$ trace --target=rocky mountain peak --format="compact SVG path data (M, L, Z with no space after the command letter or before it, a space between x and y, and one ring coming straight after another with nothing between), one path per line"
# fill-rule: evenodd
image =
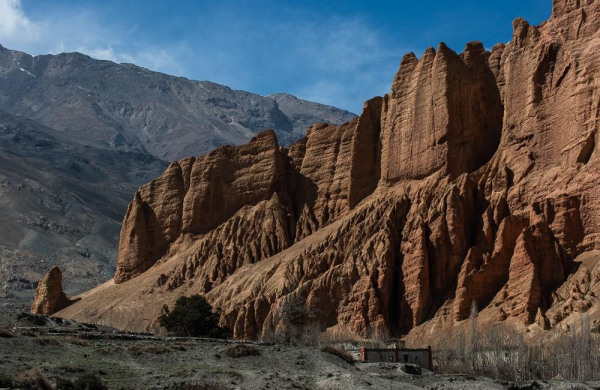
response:
M80 53L66 53L33 57L25 53L1 50L0 57L0 109L12 114L24 116L61 131L92 146L127 151L146 152L158 158L169 161L207 153L222 145L238 145L246 142L265 128L274 129L281 143L288 144L302 137L309 126L317 122L341 124L355 116L347 111L282 95L270 98L205 81L196 81L181 77L169 76L130 64L117 64L110 61L97 60ZM276 100L286 96L280 107Z

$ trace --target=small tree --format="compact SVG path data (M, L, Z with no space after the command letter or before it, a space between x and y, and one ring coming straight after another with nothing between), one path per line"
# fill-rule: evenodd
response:
M190 297L181 297L177 300L174 308L170 313L163 315L159 318L160 325L172 334L180 336L226 338L230 336L230 329L219 326L219 314L212 307L202 295L194 295Z
M318 337L320 330L317 319L319 315L318 311L314 309L310 309L307 305L306 299L298 295L290 295L281 305L278 309L276 315L278 324L278 328L275 332L274 338L279 342L286 344L297 343L309 345L316 345L318 342Z
M479 361L479 344L478 319L478 311L477 304L475 300L473 300L471 306L470 318L471 332L471 346L470 350L471 358L471 367L474 372L478 371Z

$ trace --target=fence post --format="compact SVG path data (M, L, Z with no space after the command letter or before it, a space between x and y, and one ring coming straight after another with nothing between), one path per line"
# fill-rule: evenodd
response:
M428 369L432 371L433 371L432 356L432 347L430 346L428 346L428 362L429 366Z

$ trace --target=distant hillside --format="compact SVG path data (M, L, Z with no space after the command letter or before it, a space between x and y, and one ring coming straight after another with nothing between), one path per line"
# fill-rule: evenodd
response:
M195 81L154 72L132 64L118 64L108 61L96 60L79 53L34 56L0 47L0 109L12 114L27 117L61 131L86 144L102 148L112 148L125 151L145 151L166 161L204 154L223 144L239 145L246 142L259 132L267 128L274 129L281 144L288 144L302 137L309 126L317 122L340 124L356 116L344 110L300 100L288 95L277 94L270 98L205 81Z
M312 102L300 99L292 95L285 93L280 93L267 96L276 101L280 110L288 117L293 126L293 138L301 138L305 133L307 128L316 123L323 122L333 124L342 124L356 117L356 115L347 111L341 110L335 107Z
M129 200L139 185L158 176L167 167L164 162L146 153L102 149L82 144L61 132L27 119L13 116L0 111L0 296L20 295L25 289L26 296L32 294L30 290L50 264L58 264L63 268L70 282L69 291L81 291L109 278L114 274L118 239L121 222Z
M167 166L166 161L204 154L223 144L242 144L266 128L273 128L281 144L287 144L303 136L308 126L316 122L342 123L355 115L336 108L300 100L288 95L277 95L273 98L231 89L214 83L195 81L150 71L135 65L96 60L80 53L34 56L0 47L0 296L32 297L32 289L49 265L59 264L69 282L68 292L81 291L113 277L116 265L119 230L129 201L139 186L158 177Z

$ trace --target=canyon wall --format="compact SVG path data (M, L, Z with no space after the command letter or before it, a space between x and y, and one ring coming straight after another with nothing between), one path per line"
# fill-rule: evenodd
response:
M141 188L128 209L121 234L119 266L114 280L83 295L81 300L62 311L59 315L131 329L157 330L157 317L180 296L201 293L221 309L222 323L232 328L235 337L257 338L279 325L279 307L297 297L318 315L322 329L348 328L363 337L377 330L426 338L443 329L449 329L467 319L475 302L483 323L505 323L536 333L555 327L566 328L585 314L600 320L600 191L600 156L596 149L600 119L600 3L594 1L554 0L552 18L540 26L532 26L522 19L515 20L512 41L487 52L479 42L470 43L460 55L441 44L418 58L412 53L403 58L389 95L367 101L360 117L343 125L314 125L304 138L286 148L278 146L274 133L265 131L244 146L221 148L206 156L173 163L162 177Z

